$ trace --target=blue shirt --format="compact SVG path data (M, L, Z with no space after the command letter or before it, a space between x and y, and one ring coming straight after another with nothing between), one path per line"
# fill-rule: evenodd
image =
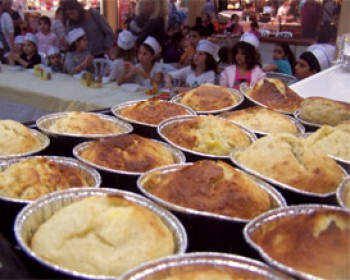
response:
M277 69L273 72L287 74L291 75L293 74L291 65L290 64L288 60L273 60L273 65L274 63L277 67Z

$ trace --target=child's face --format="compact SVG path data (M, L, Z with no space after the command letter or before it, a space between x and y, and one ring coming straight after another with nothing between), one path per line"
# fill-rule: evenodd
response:
M23 52L28 55L30 55L34 54L37 49L37 46L33 43L30 41L25 41L24 44L23 48Z
M23 44L15 44L14 47L15 52L19 53L23 52Z
M45 34L50 32L50 28L49 24L48 24L44 21L39 21L39 30L43 33Z
M88 47L88 42L86 34L85 36L84 36L80 39L76 41L77 52L78 51L83 51L87 49Z
M61 59L61 55L59 54L53 54L55 55L51 55L49 58L49 64L52 65L60 65Z
M242 66L246 65L246 57L244 53L241 49L238 49L236 55L236 59L237 65Z
M192 31L190 31L190 41L193 48L194 46L194 49L197 45L197 44L201 38L198 32Z
M148 49L143 46L140 46L138 53L138 59L141 65L147 64L151 63L154 59L155 57Z
M281 46L275 45L277 46L274 46L273 52L273 56L272 56L274 60L278 60L285 59L287 58L285 53L284 52L283 48Z
M315 71L310 69L310 67L308 63L305 60L301 59L300 60L295 66L295 76L300 80L308 77L316 73L315 72Z
M206 61L206 57L207 57L206 53L202 51L196 51L196 52L193 58L193 61L196 66L205 66Z

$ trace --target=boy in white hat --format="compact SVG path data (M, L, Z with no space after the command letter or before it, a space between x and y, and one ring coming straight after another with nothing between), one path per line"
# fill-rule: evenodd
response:
M10 52L8 56L8 58L9 64L14 65L21 65L26 68L29 69L33 68L36 64L41 64L41 57L37 52L37 40L35 36L31 33L27 33L24 37L24 41L23 52L20 56L17 52Z
M186 91L192 88L197 87L202 84L208 83L215 84L215 79L217 67L217 61L216 61L218 50L218 46L210 41L208 40L200 40L196 48L196 52L193 57L191 65L186 67L169 73L165 78L165 85L168 89L173 87L173 81L176 80L184 85L184 87L177 87L173 88L173 91L178 93L181 92Z
M64 70L69 74L76 74L86 70L91 70L92 66L93 58L88 49L88 41L85 32L82 28L75 28L68 33L67 38L67 42L69 46L69 50L66 55L64 62Z
M117 43L116 60L113 61L113 65L111 74L110 75L110 80L113 80L118 81L120 75L124 70L124 63L127 62L134 64L136 63L136 55L135 38L131 32L126 30L124 30L118 34Z
M295 66L295 76L300 80L311 76L326 69L330 66L330 62L328 57L326 53L322 50L318 49L315 49L311 51L306 51L300 55L300 59L296 65Z
M14 52L18 54L19 55L21 55L23 52L24 41L24 37L20 35L19 35L15 37L14 42Z
M135 65L129 62L124 62L124 70L118 80L118 84L121 84L127 81L135 82L140 85L145 87L149 87L155 83L159 85L163 79L162 67L161 63L156 62L161 52L161 47L158 41L154 37L148 36L144 42L140 45L137 56L139 63Z
M47 51L47 61L48 65L54 73L63 73L63 68L62 57L58 48L59 47L53 46L49 46L48 50Z

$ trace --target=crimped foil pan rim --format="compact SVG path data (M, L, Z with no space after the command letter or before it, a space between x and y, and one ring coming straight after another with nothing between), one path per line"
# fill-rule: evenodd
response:
M88 142L83 142L77 145L73 148L73 155L80 161L99 170L105 171L110 173L128 175L134 176L138 176L144 173L145 172L138 172L128 171L113 169L96 164L87 160L80 156L81 151L82 151L89 147L93 141L86 141ZM153 139L148 139L153 141L162 145L169 151L171 152L173 156L178 162L183 163L181 162L186 162L186 158L182 151L177 149L167 143Z
M29 157L11 159L10 161L0 162L0 172L4 170L13 164L22 161L35 158L45 158L52 161L59 163L76 167L90 175L95 181L95 186L87 186L93 188L99 188L101 184L102 180L100 175L97 170L73 158L61 156L27 156ZM26 204L33 202L33 200L28 200L12 198L0 196L0 201L6 201L15 203ZM70 188L82 188L77 186L73 186Z
M220 117L224 118L249 130L258 135L266 136L267 135L275 133L273 132L265 132L250 128L246 126L228 118L225 116L230 114L230 112L226 112L217 116ZM297 134L304 133L305 133L305 128L301 122L292 116L283 114L284 116L288 117L295 126L298 131L297 130ZM269 110L270 110L277 112L271 109L269 109ZM279 113L278 111L277 113Z
M205 265L223 268L237 268L260 274L271 279L291 279L290 277L275 269L259 261L243 256L225 253L211 252L195 252L179 255L168 256L154 261L148 262L133 269L124 274L120 278L120 280L139 280L144 279L144 277L150 276L154 273L165 271L169 269L173 270L179 267L190 265Z
M22 250L29 256L34 259L42 265L55 271L79 278L92 279L119 279L119 277L87 274L60 267L41 258L30 249L21 233L21 231L25 223L25 221L39 209L43 209L47 205L56 202L61 202L69 199L71 200L64 205L62 203L54 209L54 214L60 209L76 201L89 196L115 196L122 197L132 202L145 207L160 217L165 224L172 232L177 243L176 254L184 254L188 245L188 241L185 229L179 220L169 211L146 198L140 195L130 192L109 188L73 188L62 191L55 192L42 197L24 207L17 216L14 225L14 232L16 240ZM32 228L32 234L33 235L35 230ZM46 220L50 217L46 217Z
M146 101L149 99L142 99L140 100L130 101L119 104L112 107L111 110L112 114L116 117L128 123L140 125L153 128L156 129L158 125L159 124L150 124L131 119L121 115L119 111L127 107L131 107L139 102ZM196 115L195 111L189 107L182 104L177 104L180 106L185 108L188 114L186 115ZM166 102L171 103L170 101L162 100L159 101L162 102Z
M312 123L301 118L300 117L300 110L296 110L294 113L294 117L300 122L305 125L316 128L320 128L322 125L323 124Z
M155 172L160 172L169 173L185 166L193 165L195 163L186 163L182 164L179 164L160 167L151 170L143 174L138 178L136 183L137 187L145 196L166 208L172 211L198 216L206 217L229 221L242 223L246 223L252 219L248 219L236 217L231 217L210 212L197 210L190 208L184 207L171 202L166 201L151 193L144 188L142 182L146 177ZM260 188L267 192L269 196L278 206L273 209L284 207L288 205L283 196L275 189L269 184L234 167L232 167L236 170L250 177L258 186Z
M243 103L244 99L244 95L239 91L235 89L229 88L227 88L237 100L237 103L234 104L230 106L222 108L222 109L211 110L203 111L191 109L199 115L204 114L217 114L225 112L236 108ZM180 104L184 105L181 102L181 100L182 96L178 95L173 96L170 101L174 103Z
M312 197L326 198L336 194L336 190L327 193L321 194L309 192L304 190L298 189L297 188L281 182L274 179L266 176L256 171L245 166L236 160L234 157L235 153L239 150L234 150L230 155L230 159L233 163L233 164L237 166L241 169L273 185L285 190L291 191L294 193L296 193ZM344 176L342 182L347 175L347 173L343 167L338 164Z
M348 178L345 178L339 187L336 192L336 195L337 201L341 207L349 211L350 211L350 207L346 206L345 201L345 196L347 192L350 192L350 177L346 177ZM347 188L347 184L349 184L349 185Z
M246 98L253 103L257 105L274 111L287 115L293 115L293 112L286 111L278 109L275 109L268 106L254 99L248 95L248 93L249 89L248 89L246 84L241 84L240 89L241 92L244 96Z
M38 153L44 150L49 146L50 142L50 140L48 136L41 132L35 129L30 129L34 135L39 141L42 145L38 148L34 150L23 153L20 153L9 155L4 156L0 155L0 160L9 160L15 158L23 157L33 155Z
M189 120L195 117L208 117L205 115L199 115L195 116L181 116L168 119L160 123L157 128L157 131L161 138L172 146L173 146L179 150L195 155L213 159L229 159L230 155L229 154L224 156L210 154L194 151L178 145L169 140L167 136L162 132L165 126L166 127L174 123L178 122L183 122L187 120ZM256 135L251 131L237 124L234 125L238 126L250 139L252 143L256 141L257 139Z
M83 138L86 139L94 139L110 137L114 137L118 135L130 133L133 131L132 125L112 116L110 116L98 113L88 112L82 112L88 114L96 115L102 119L118 125L124 128L126 130L122 132L99 134L81 134L69 133L55 132L42 125L47 122L51 122L58 119L62 118L68 115L71 112L57 112L59 113L54 113L46 115L39 117L36 121L36 126L44 133L50 136L55 137Z
M312 213L321 209L328 209L337 211L346 212L346 210L340 207L321 204L300 204L271 210L260 215L246 224L243 230L243 234L244 238L248 245L255 249L264 260L268 264L281 270L287 273L295 276L302 279L313 280L321 280L322 278L315 276L305 272L299 271L295 269L281 263L275 260L271 257L256 243L255 243L251 237L253 232L258 229L264 224L272 220L287 216L296 216L300 214L305 214Z

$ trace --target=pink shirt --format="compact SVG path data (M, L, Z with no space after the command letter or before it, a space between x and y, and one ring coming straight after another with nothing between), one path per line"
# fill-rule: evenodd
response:
M46 35L41 32L39 32L35 34L35 35L38 41L37 47L39 52L47 53L48 48L52 45L53 46L59 47L59 44L57 36L54 33L50 32L50 33Z
M235 75L234 84L234 88L239 90L240 88L240 84L243 83L247 83L249 86L251 82L252 72L252 70L250 70L246 72L245 75L241 75L240 72L241 71L236 71Z

